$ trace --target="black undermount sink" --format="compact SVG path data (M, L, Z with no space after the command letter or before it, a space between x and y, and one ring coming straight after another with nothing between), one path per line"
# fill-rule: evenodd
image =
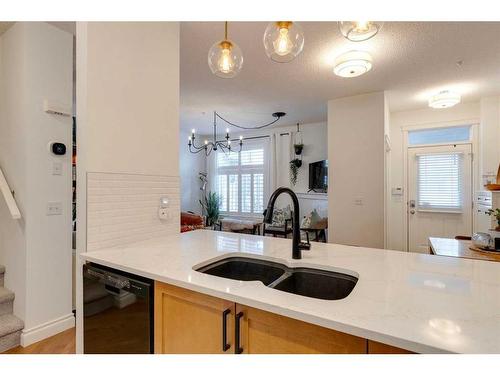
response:
M270 262L256 259L252 259L240 257L231 257L207 265L196 270L200 272L229 279L245 281L260 281L267 286L282 276L286 271L287 267L278 263Z
M334 272L305 268L297 268L292 270L291 275L276 283L273 287L274 289L313 298L329 300L337 300L345 298L351 293L357 282L357 278L350 275Z
M323 300L337 300L345 298L350 294L358 281L357 277L337 272L308 268L290 268L280 263L257 259L241 257L230 257L209 264L196 269L196 271L220 277L243 281L260 281L265 285L276 290Z

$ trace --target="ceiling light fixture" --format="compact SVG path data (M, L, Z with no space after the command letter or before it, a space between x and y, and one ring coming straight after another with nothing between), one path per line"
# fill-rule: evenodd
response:
M210 155L212 151L222 150L225 154L230 153L234 150L231 142L237 141L239 145L238 152L241 152L243 145L243 136L240 136L239 139L230 140L229 128L226 128L226 133L224 139L220 140L217 140L217 118L225 122L229 125L246 130L251 130L260 129L272 125L277 122L287 114L284 112L276 112L272 114L273 120L265 124L259 126L249 127L236 124L224 118L214 110L213 123L213 136L212 140L205 139L203 145L197 145L196 142L195 129L192 129L192 133L188 136L188 148L190 152L196 154L204 151L206 156ZM250 137L246 139L262 138L259 136L255 137Z
M360 51L350 51L339 56L335 59L334 72L337 75L341 77L356 77L361 75L371 70L372 66L372 58L370 54L366 52Z
M221 78L233 78L241 71L243 64L243 56L241 50L238 45L228 39L228 23L225 21L225 33L224 40L214 43L208 53L208 63L212 73Z
M265 31L263 38L264 45L267 56L276 62L284 63L292 61L296 57L302 52L304 45L304 35L301 27L296 23L289 21L270 22Z
M461 102L461 95L457 93L451 92L447 90L444 90L433 96L429 99L428 103L429 107L439 109L452 107L457 104Z
M365 21L340 21L339 26L340 30L343 36L349 40L354 42L358 42L367 40L371 38L377 34L383 26L383 22Z

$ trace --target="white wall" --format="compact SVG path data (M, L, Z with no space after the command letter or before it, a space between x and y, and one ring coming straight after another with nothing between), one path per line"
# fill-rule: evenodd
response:
M480 121L481 125L480 132L480 138L481 156L480 160L481 164L481 168L480 172L481 176L488 176L493 179L497 173L500 162L500 97L496 96L497 97L490 97L482 98L480 102Z
M391 147L389 169L390 179L388 182L388 198L387 219L388 231L387 248L397 250L404 250L404 224L406 207L402 196L390 196L390 189L404 186L403 172L404 166L404 162L403 127L431 124L470 124L479 121L480 113L479 103L463 103L448 109L433 109L429 108L418 110L398 112L391 113L390 118L390 139Z
M13 232L1 235L6 241L0 252L6 252L7 261L0 259L7 269L6 286L16 291L15 312L26 321L21 344L26 345L74 325L71 300L71 209L71 148L72 118L48 114L43 111L44 99L59 103L71 109L72 99L72 62L73 46L72 35L45 23L29 22L16 24L3 35L2 114L1 139L8 142L2 145L2 165L16 192L16 198L22 208L23 220L19 223L5 223ZM68 151L65 156L53 156L48 149L48 143L54 141L65 143ZM62 215L46 216L47 202L62 202ZM53 162L62 163L62 175L52 175ZM24 284L24 292L18 289ZM26 250L23 255L23 241ZM17 266L11 264L14 258ZM5 212L1 216L5 221Z
M190 134L188 131L180 131L179 152L180 162L181 196L181 207L182 211L190 211L201 214L201 207L199 203L201 196L199 174L201 172L206 172L207 168L206 164L207 158L203 152L196 154L190 153L187 146L187 141ZM211 188L207 183L207 190Z
M0 166L4 172L11 189L15 191L15 198L24 218L26 214L27 197L26 164L27 155L25 141L26 127L24 117L24 73L22 62L24 58L24 41L25 29L21 23L17 23L1 36L0 66ZM6 265L5 286L14 292L16 296L14 303L14 314L22 319L25 319L26 281L26 225L25 220L13 221L4 200L0 196L0 264Z
M328 102L328 135L329 187L328 191L329 203L329 242L380 248L384 248L384 131L386 114L385 93L381 92L374 93L332 100Z
M77 22L77 104L78 136L78 159L77 206L78 212L77 253L86 252L86 211L87 195L86 176L88 172L98 172L168 176L179 178L179 123L179 24L175 22L156 22L152 23L130 22ZM82 263L77 261L77 352L82 352L82 300L81 269ZM172 222L179 228L179 206L171 216ZM173 189L169 198L179 200L178 189Z

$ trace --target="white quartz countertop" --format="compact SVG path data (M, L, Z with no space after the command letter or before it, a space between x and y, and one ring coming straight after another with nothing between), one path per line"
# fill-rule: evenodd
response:
M500 263L403 252L318 243L313 243L311 251L302 251L302 260L291 259L291 240L204 230L198 230L160 239L154 239L122 247L83 253L82 259L153 279L322 326L421 353L451 352L456 353L500 353ZM192 269L211 262L214 258L219 259L235 255L278 261L290 267L304 266L343 272L357 276L359 280L351 294L345 299L333 301L320 300L291 294L266 287L260 281L237 281L204 274Z

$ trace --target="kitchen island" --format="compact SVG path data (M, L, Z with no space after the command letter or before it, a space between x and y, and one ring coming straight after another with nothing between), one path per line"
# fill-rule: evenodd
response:
M435 255L444 256L463 258L492 261L500 262L500 252L487 251L475 250L471 248L472 241L468 240L460 240L448 238L429 237L429 245L431 253Z
M294 323L292 329L326 328L338 335L346 334L346 339L361 338L368 344L387 345L417 353L500 353L500 263L490 262L331 244L314 243L311 251L302 251L302 260L291 259L291 240L204 230L199 230L160 239L154 239L121 247L80 254L83 260L157 280L157 298L162 292L184 293L205 296L225 311L223 301L253 311L254 316L260 312L288 318ZM258 281L239 281L205 274L194 270L214 261L235 255L278 262L292 268L307 267L344 273L358 278L356 286L346 298L332 301L311 298L271 289Z

